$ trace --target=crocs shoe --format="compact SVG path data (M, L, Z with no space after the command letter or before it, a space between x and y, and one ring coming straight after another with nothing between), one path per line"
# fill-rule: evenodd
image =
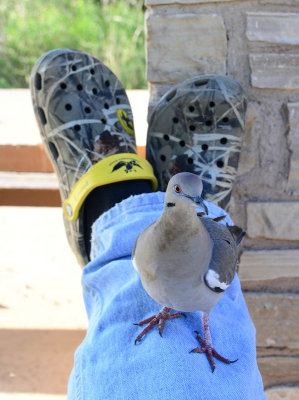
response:
M146 151L147 159L152 165L159 184L159 189L165 191L170 177L179 172L188 171L199 175L203 181L205 199L218 205L225 209L229 203L232 187L236 174L245 124L245 115L247 100L242 88L237 82L230 78L214 75L193 77L171 88L160 100L152 112L149 122Z
M147 179L152 182L153 190L156 190L157 182L153 174L152 168L146 160L136 154L136 148L131 108L124 88L116 76L100 61L88 54L80 51L65 49L57 49L44 54L37 62L32 70L30 86L34 110L44 146L52 162L59 181L60 192L63 205L65 226L69 242L81 265L85 265L89 260L85 247L83 233L83 207L85 198L95 187L125 180L138 179Z

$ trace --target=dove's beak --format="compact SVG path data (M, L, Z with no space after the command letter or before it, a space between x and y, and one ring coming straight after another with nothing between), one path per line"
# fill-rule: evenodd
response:
M205 211L206 215L208 215L208 209L202 198L198 196L192 198L193 202L199 206Z
M186 194L184 194L184 196L192 200L195 204L199 206L205 211L206 215L208 215L208 209L204 202L205 201L201 198L203 197L197 196L193 197Z

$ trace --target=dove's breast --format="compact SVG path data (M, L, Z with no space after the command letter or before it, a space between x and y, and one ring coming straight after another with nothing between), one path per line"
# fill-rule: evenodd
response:
M212 249L212 244L209 236L206 230L193 229L177 231L168 227L168 232L161 232L161 227L153 224L149 229L143 232L138 239L136 250L133 260L134 264L140 275L143 286L149 295L156 301L162 305L181 311L202 311L209 312L220 299L222 294L215 293L206 287L203 278L208 268L211 257ZM147 249L141 253L138 249Z

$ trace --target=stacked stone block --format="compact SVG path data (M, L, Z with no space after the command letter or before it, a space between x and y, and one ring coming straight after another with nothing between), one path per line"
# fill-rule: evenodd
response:
M147 0L146 24L147 38L147 75L150 91L150 102L149 113L157 101L172 85L198 74L218 74L231 76L241 84L248 95L247 124L238 172L229 211L237 225L246 227L248 232L240 267L240 278L249 309L257 329L258 360L269 399L288 399L299 398L299 182L299 0L236 1L216 0Z

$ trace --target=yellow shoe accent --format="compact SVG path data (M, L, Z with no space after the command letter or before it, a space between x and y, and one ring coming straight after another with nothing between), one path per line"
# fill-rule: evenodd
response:
M129 119L128 115L126 111L122 109L118 109L117 112L117 116L121 125L128 134L133 135L134 135L134 128L133 121Z
M79 211L88 194L95 188L101 186L121 181L142 179L151 181L153 190L156 191L158 187L158 183L153 171L153 169L149 162L139 155L132 153L120 153L108 157L100 161L96 164L85 174L79 179L73 188L68 198L63 205L64 212L68 220L76 220L78 217Z

